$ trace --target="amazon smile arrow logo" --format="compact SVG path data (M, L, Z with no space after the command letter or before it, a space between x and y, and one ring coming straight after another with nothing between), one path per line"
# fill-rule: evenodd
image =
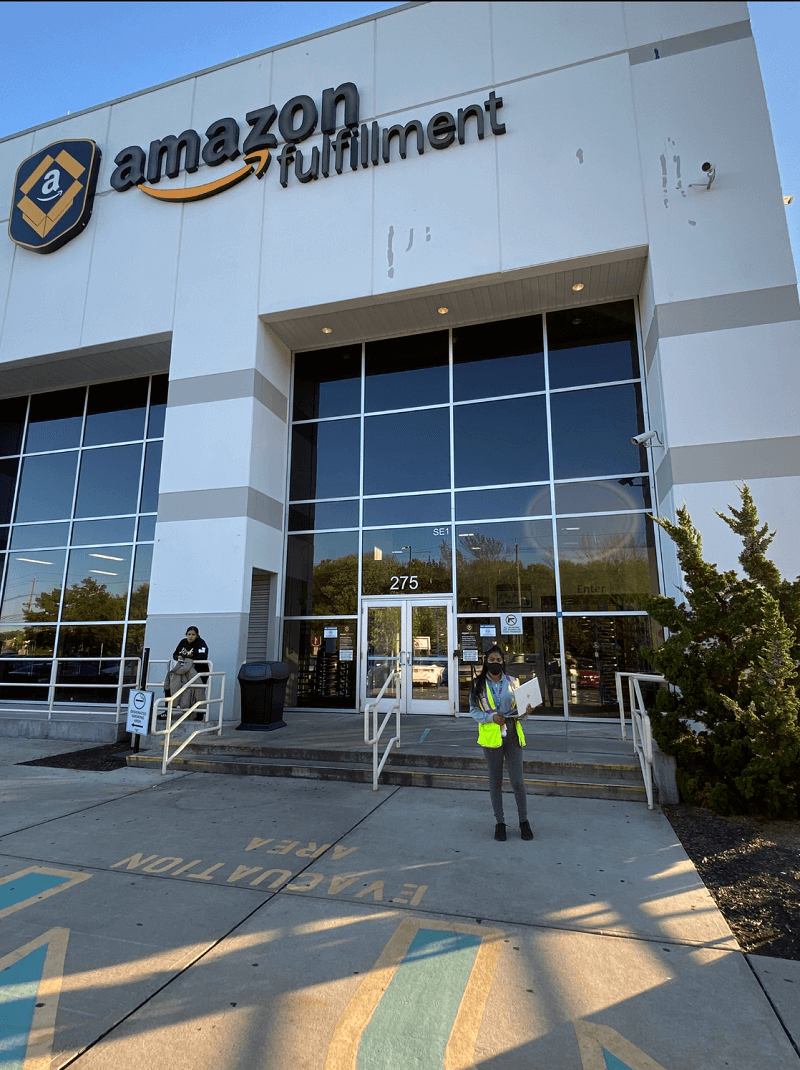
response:
M161 200L172 202L189 202L208 198L233 187L255 172L256 179L261 179L266 172L270 161L270 151L265 149L253 153L244 158L244 166L227 176L199 186L179 189L162 189L139 185L138 189L149 196Z

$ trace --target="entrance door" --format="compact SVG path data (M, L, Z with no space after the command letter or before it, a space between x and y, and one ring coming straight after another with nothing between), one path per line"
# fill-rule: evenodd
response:
M402 674L402 713L413 713L446 715L454 713L457 682L453 675L452 600L445 598L414 599L410 598L387 599L372 599L363 603L361 669L361 694L364 702L376 697L390 673L399 667ZM389 710L397 693L393 682L386 692L380 708Z

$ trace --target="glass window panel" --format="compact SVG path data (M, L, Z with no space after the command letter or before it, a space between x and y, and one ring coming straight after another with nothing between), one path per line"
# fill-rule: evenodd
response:
M75 658L88 657L119 656L122 652L124 625L107 624L105 625L76 625L64 626L60 629L58 647L58 657ZM97 671L97 663L95 663L95 671Z
M43 547L59 547L68 545L69 523L52 523L37 525L18 525L14 527L11 542L11 548L15 550Z
M138 541L153 541L155 536L156 516L153 515L149 516L142 516L139 521L138 536Z
M362 582L364 595L400 593L418 594L451 592L452 588L452 546L450 525L442 526L395 528L372 530L363 532Z
M62 619L71 621L120 620L125 618L132 552L132 546L114 546L72 550L70 554Z
M293 416L295 420L314 419L356 413L361 409L361 346L359 344L295 354Z
M323 619L312 621L286 621L284 635L284 659L291 669L287 684L286 707L314 707L355 709L356 693L356 667L355 652L358 648L357 620ZM325 627L337 628L337 638L324 639Z
M638 385L632 384L551 395L551 408L554 474L556 479L627 472L646 471L645 450L631 442L631 437L643 426L640 389Z
M316 528L350 528L358 526L358 502L354 500L322 503L308 503L297 505L292 505L289 510L289 530L310 530Z
M448 373L449 355L448 330L367 343L365 349L365 411L399 409L447 402L449 397Z
M633 302L624 301L599 306L566 310L547 314L550 385L551 389L594 383L615 381L640 377L636 340Z
M53 621L57 620L66 550L51 550L44 553L27 552L22 554L12 553L8 555L8 564L0 618L4 622L29 621Z
M159 375L152 378L151 385L149 418L147 434L147 438L158 438L163 436L168 393L168 375Z
M287 542L286 614L290 616L351 614L357 611L358 532L353 532L289 535Z
M19 463L19 458L0 460L0 522L9 522L11 517Z
M24 397L7 399L0 401L0 456L19 454L20 450L28 399Z
M385 684L390 674L396 670L401 649L401 622L402 610L399 606L368 606L367 611L367 639L366 699L376 698ZM395 698L397 693L397 679L390 683L383 694L387 698Z
M360 420L344 420L295 426L292 435L291 485L290 496L293 500L318 498L341 497L358 493L359 465Z
M570 696L569 703L571 715L581 717L619 717L616 695L615 676L616 671L625 672L652 673L653 669L642 654L642 647L658 645L655 627L647 616L616 617L587 616L583 617L563 617L566 665L568 670Z
M62 626L59 637L59 657L75 659L59 662L57 682L65 686L56 687L55 696L58 702L115 703L120 670L119 660L109 660L109 656L122 654L123 625ZM82 660L94 657L98 660Z
M504 483L540 481L549 479L546 413L545 398L540 396L461 406L454 408L455 486L495 485Z
M144 427L149 379L145 378L136 379L90 386L87 411L84 445L96 445L144 438Z
M490 396L517 394L544 390L543 334L541 315L458 328L453 330L453 380L454 400L459 401Z
M429 490L450 487L449 438L449 421L448 408L372 417L365 419L364 476L364 494L374 494Z
M145 448L145 459L141 503L140 508L142 512L157 512L161 465L163 446L162 442L149 442Z
M505 488L475 491L460 492L456 494L456 520L485 519L520 516L546 516L551 514L550 485Z
M0 658L5 659L14 655L22 657L51 657L54 651L55 635L55 627L36 625L29 625L24 627L0 628Z
M468 529L462 525L457 530L457 551L456 556L458 609L464 612L480 612L484 610L531 610L535 612L555 610L555 577L553 563L552 526L550 520L526 520L494 524L470 524Z
M411 698L449 701L449 685L448 674L451 663L448 629L448 609L444 606L411 605Z
M125 656L142 658L144 651L145 625L141 624L130 624L127 629L125 648Z
M136 553L131 595L129 618L133 620L144 620L147 616L153 549L152 545L146 544L136 546Z
M566 611L595 610L618 610L642 607L644 599L658 592L655 546L652 522L644 513L609 516L571 517L557 521L560 581L562 596L562 608Z
M105 520L77 521L73 524L72 545L74 546L132 542L134 537L135 517L125 517Z
M138 444L88 450L82 453L81 467L75 517L99 516L132 513L136 512L141 464L142 446Z
M368 526L436 522L449 523L450 509L450 493L388 497L375 499L365 499L364 504L364 524Z
M599 512L623 510L651 509L649 482L645 476L635 478L630 477L613 480L600 480L555 485L556 510L557 514Z
M493 644L498 644L504 651L508 673L523 683L535 676L539 682L544 704L535 708L535 715L563 715L563 699L560 666L560 652L557 622L554 617L523 617L523 635L501 635L501 617L488 615L484 617L458 618L459 668L459 709L465 712L469 710L469 692L474 678L480 670L483 656ZM465 662L461 656L464 646L462 635L470 637L469 643L477 641L479 662ZM486 631L494 628L494 635L481 635L481 626Z
M76 451L42 456L28 457L23 461L19 492L16 510L16 521L21 522L34 522L69 517L71 513L78 456Z
M25 449L26 453L77 447L80 443L86 388L78 388L31 396L30 414Z
M1 629L0 634L0 701L14 700L31 702L46 701L48 696L48 686L38 687L33 685L49 684L52 671L52 658L55 636L55 628L29 626L24 628Z
M8 541L9 527L0 527L0 551L5 550L7 547Z

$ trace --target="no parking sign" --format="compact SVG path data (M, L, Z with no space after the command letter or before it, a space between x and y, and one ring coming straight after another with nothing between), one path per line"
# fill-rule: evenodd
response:
M129 695L126 728L127 732L137 735L148 735L153 701L153 693L145 690L132 690Z

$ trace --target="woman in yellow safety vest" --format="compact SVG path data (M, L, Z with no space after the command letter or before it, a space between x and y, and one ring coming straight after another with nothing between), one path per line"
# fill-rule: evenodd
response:
M493 645L485 655L482 670L474 679L470 693L470 713L478 723L478 742L482 747L488 765L490 797L496 823L494 838L500 842L507 839L502 792L503 764L505 760L518 812L522 840L533 840L533 833L527 817L527 802L523 774L522 749L525 745L525 737L519 720L533 711L529 704L522 715L518 714L514 692L516 681L505 673L504 655L499 646Z

